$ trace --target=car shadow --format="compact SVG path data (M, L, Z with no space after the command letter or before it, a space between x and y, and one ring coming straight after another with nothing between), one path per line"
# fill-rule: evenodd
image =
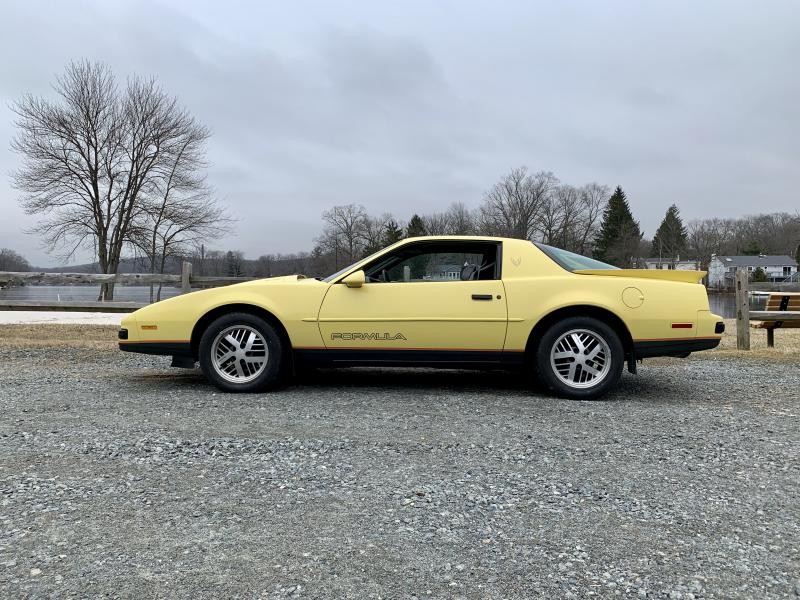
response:
M374 368L355 367L335 369L322 368L298 374L284 384L287 388L300 387L323 389L330 388L415 390L429 395L444 391L546 397L556 400L571 401L559 398L540 383L531 374L521 371L437 369L423 368ZM663 381L656 381L641 375L632 375L625 372L612 390L600 399L586 402L647 401L659 397L665 393Z
M326 388L383 389L410 389L433 392L444 390L480 393L496 392L501 389L505 392L548 393L533 378L523 373L514 371L413 368L346 367L340 368L324 368L305 370L284 378L277 391L299 388L314 388L322 390ZM128 382L148 385L161 384L171 386L202 385L214 390L199 368L190 369L157 370L132 373L127 376Z
M364 388L391 388L436 391L445 389L449 391L455 390L475 392L495 392L500 389L506 391L544 392L535 382L524 373L511 371L409 368L353 367L336 369L322 368L297 374L289 380L288 385L311 387Z
M301 371L283 380L274 393L307 389L321 392L331 389L352 389L384 391L388 389L401 390L412 390L427 394L462 392L460 393L548 397L558 399L529 374L521 371L411 368L348 367L344 368L321 368ZM199 369L190 370L178 369L143 372L128 375L129 382L151 386L155 384L175 389L188 386L206 388L210 391L216 391ZM598 401L647 400L663 394L663 382L658 383L639 376L624 374L616 388Z

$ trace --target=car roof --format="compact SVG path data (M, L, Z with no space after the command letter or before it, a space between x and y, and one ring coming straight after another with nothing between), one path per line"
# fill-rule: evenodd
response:
M421 236L405 238L403 242L422 241L491 241L495 242L510 241L526 241L512 238L472 235L431 235L429 236Z

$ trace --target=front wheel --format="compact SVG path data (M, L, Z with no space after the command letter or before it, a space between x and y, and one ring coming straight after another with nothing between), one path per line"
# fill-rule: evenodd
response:
M245 313L232 313L223 316L214 321L203 334L199 347L199 360L201 368L208 379L223 391L234 392L252 392L261 391L275 386L278 381L283 357L283 350L280 337L271 325L257 316Z
M624 361L624 351L619 337L613 329L604 322L588 317L571 317L553 325L541 338L536 354L536 364L539 377L549 388L561 397L590 400L598 398L609 391L619 381Z

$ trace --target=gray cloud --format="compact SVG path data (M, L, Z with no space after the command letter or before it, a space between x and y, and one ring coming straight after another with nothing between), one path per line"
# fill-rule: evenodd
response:
M240 218L236 232L218 246L239 248L249 255L311 248L322 210L336 203L361 202L372 212L392 211L401 218L459 201L477 206L484 190L511 166L551 170L574 185L593 181L625 187L635 214L651 235L668 205L677 201L686 218L797 209L800 120L795 113L800 81L793 72L800 45L796 30L800 9L794 2L772 3L767 7L727 2L648 4L631 1L612 3L404 3L396 6L379 3L175 3L10 3L0 22L0 139L0 171L7 174L19 160L8 149L12 116L6 105L23 93L50 94L50 82L68 60L83 57L108 61L122 80L131 73L153 74L214 132L209 146L210 178L222 198ZM16 247L38 264L52 263L21 230L35 221L21 213L7 177L0 179L0 202L9 218L0 222L0 245Z

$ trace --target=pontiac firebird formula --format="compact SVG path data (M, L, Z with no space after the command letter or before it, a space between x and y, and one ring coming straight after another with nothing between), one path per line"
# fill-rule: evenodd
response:
M197 360L208 379L224 391L247 392L269 389L300 365L357 366L440 366L453 368L520 367L537 374L541 381L559 396L580 399L598 398L618 383L624 364L634 373L638 359L657 356L685 357L691 352L715 348L725 327L720 317L711 313L705 288L700 283L703 271L624 270L556 248L517 239L449 236L405 239L323 279L309 279L299 275L270 278L187 294L152 304L123 319L118 338L121 350L173 356L173 366L192 367Z

